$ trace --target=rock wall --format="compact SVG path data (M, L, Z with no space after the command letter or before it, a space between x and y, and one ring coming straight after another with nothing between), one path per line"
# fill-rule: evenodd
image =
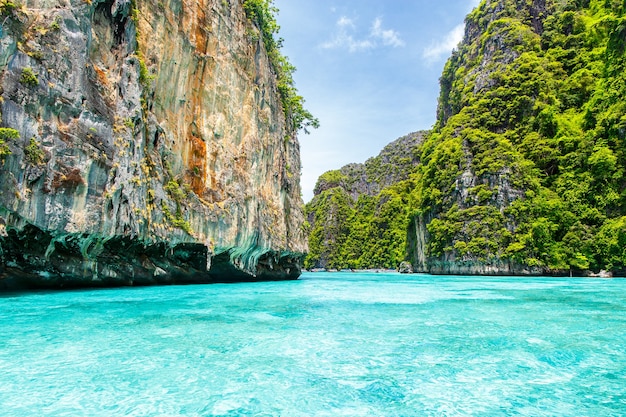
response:
M335 171L330 171L319 177L314 190L314 197L325 191L339 186L345 190L355 202L360 195L376 196L385 188L407 179L415 165L419 164L419 159L415 150L421 144L428 131L417 131L401 137L386 145L378 155L367 160L363 163L350 163Z
M240 0L140 0L134 1L32 0L14 8L3 7L0 49L0 73L2 126L19 131L19 138L5 140L10 152L0 166L1 287L30 286L86 286L297 278L306 246L299 181L300 157L296 133L287 130L274 74L257 27L247 19Z
M511 66L530 45L542 27L542 23L549 13L544 0L524 2L513 0L486 0L467 18L464 39L449 59L441 79L441 91L438 106L438 121L435 130L436 139L428 145L432 153L427 159L437 154L436 146L452 148L450 144L442 144L446 139L457 147L458 152L438 162L436 170L456 172L445 179L443 175L431 174L434 181L430 185L443 195L435 202L429 201L417 210L418 214L412 217L408 231L407 246L408 257L416 272L461 275L539 275L548 273L545 268L528 266L505 257L503 247L507 234L513 235L517 229L516 219L506 211L516 200L525 198L525 179L513 159L502 155L503 149L496 145L495 133L505 133L516 121L512 120L510 125L489 126L469 110L469 104L477 98L489 97L501 84L502 72ZM494 131L494 136L484 140L479 129ZM484 160L494 161L500 157L502 161L485 168ZM518 155L513 145L503 151ZM494 105L492 111L496 113L502 110ZM528 23L527 27L520 22Z
M621 2L596 2L569 0L485 0L466 17L465 36L446 64L442 75L437 123L422 147L421 161L412 195L413 210L408 238L410 260L418 271L449 274L522 275L535 274L558 275L584 275L608 270L620 275L625 263L624 246L626 231L623 142L625 138L623 97L625 93L626 5Z

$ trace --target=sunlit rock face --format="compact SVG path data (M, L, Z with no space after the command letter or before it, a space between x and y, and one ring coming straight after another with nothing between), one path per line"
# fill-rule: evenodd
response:
M0 287L140 285L163 283L274 279L294 279L299 276L302 253L306 251L300 185L300 155L296 133L287 130L274 75L257 28L247 19L240 0L138 1L28 0L21 6L3 9L0 48L0 75L2 127L18 130L20 138L6 139L9 151L0 167L0 226L1 264Z

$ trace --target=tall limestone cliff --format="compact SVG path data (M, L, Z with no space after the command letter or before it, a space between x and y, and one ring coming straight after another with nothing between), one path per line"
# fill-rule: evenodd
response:
M441 80L441 91L437 125L422 149L422 164L415 178L412 226L409 230L409 248L413 264L420 270L435 273L487 274L561 274L606 269L621 273L626 263L626 189L624 179L626 164L624 150L626 111L625 57L626 33L624 1L584 0L484 0L467 18L465 37L446 65Z
M6 1L1 4L0 75L2 121L0 179L0 288L22 286L92 286L298 278L306 246L299 179L300 158L295 126L282 104L275 71L263 40L262 26L248 15L241 0L24 0L23 5Z

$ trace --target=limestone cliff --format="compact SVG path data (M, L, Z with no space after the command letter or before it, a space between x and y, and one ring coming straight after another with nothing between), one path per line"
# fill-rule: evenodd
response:
M410 186L409 176L420 162L416 151L426 136L427 132L415 132L395 140L384 148L378 156L368 159L364 164L349 164L338 170L326 172L319 178L314 191L314 198L306 206L307 219L310 225L309 252L306 262L307 268L396 268L405 257L405 242L406 238L408 201L406 197L406 191Z
M27 0L23 5L3 4L0 49L0 72L2 127L19 131L19 137L5 138L9 152L0 166L1 286L87 286L298 278L306 245L299 180L300 158L296 132L288 127L277 87L276 77L257 26L247 18L241 0Z
M345 190L355 202L361 194L374 197L384 189L399 182L407 179L412 169L419 161L415 151L428 132L420 131L411 133L397 139L385 146L377 156L370 158L363 163L350 163L336 171L330 171L320 176L314 189L314 197L329 189L339 186Z
M625 139L626 53L626 4L618 2L563 0L484 0L466 19L465 37L446 64L442 77L437 124L422 150L422 165L413 191L414 211L408 236L410 257L417 270L435 273L472 274L577 274L607 269L622 273L625 264L626 211L623 144Z
M507 256L506 249L517 229L519 220L508 211L513 202L525 199L529 183L527 170L533 169L511 142L516 134L512 132L525 115L531 115L537 91L527 95L516 90L513 82L509 86L503 75L517 70L521 56L536 51L536 45L543 29L543 21L556 10L551 1L539 0L528 2L501 0L486 0L466 18L465 37L447 63L440 81L441 85L436 132L430 145L434 148L433 157L445 149L444 154L435 164L440 172L435 176L425 172L423 177L420 206L412 218L408 232L408 246L409 258L416 271L437 274L500 275L546 274L547 270L539 265L529 265ZM514 103L504 103L499 95L505 95ZM475 106L475 102L482 99L481 106ZM537 74L530 73L527 78L534 78ZM499 99L494 102L489 99L495 96Z

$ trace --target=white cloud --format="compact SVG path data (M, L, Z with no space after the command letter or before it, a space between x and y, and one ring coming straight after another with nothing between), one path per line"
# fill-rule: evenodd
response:
M400 37L398 32L391 30L384 30L382 27L382 20L378 17L374 22L370 34L372 38L379 39L387 46L398 47L404 46L404 43Z
M341 28L349 27L351 28L355 28L354 22L350 19L344 16L342 16L337 22L337 26Z
M399 33L390 29L384 29L382 26L382 19L379 18L375 19L368 34L359 38L358 33L358 28L353 20L342 15L336 23L336 32L332 40L322 44L321 47L327 49L346 49L351 52L355 52L372 49L382 46L399 47L404 46L404 42L401 38Z
M345 48L352 52L373 48L374 45L369 40L365 39L361 40L355 39L354 34L356 27L352 19L343 16L336 22L337 32L332 40L322 44L322 48L329 49L340 49Z
M425 48L422 55L427 61L431 62L436 61L447 56L454 48L456 48L463 38L465 25L461 24L452 29L443 39L432 43L429 47Z

